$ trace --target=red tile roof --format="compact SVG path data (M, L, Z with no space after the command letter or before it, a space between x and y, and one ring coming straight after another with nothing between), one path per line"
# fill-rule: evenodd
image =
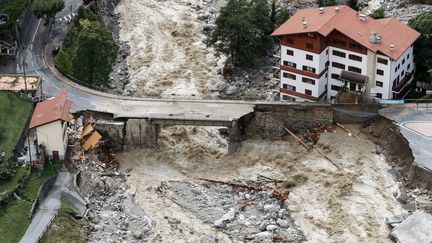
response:
M379 51L395 60L399 58L405 50L409 48L421 34L408 26L393 18L388 18L377 20L371 18L367 16L364 23L360 18L358 12L344 5L340 5L338 11L335 10L335 6L329 7L325 7L321 15L319 8L304 9L299 11L272 33L273 36L280 36L292 34L312 32L317 32L324 36L329 35L333 30L337 30L342 33L361 44L373 52ZM376 32L381 38L381 43L377 44L371 43L369 38L372 32ZM390 51L390 44L394 45L394 50ZM308 24L304 29L303 20Z
M68 93L67 89L63 89L60 94L53 98L39 103L37 104L32 117L29 128L34 128L54 121L61 120L67 121L68 116L69 112L72 102L66 98Z

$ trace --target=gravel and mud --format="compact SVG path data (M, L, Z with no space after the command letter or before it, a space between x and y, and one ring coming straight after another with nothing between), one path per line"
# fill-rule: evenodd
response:
M331 133L322 133L316 146L328 156L337 166L335 166L316 152L307 150L290 137L282 141L245 140L237 152L228 155L223 137L205 129L181 127L167 127L162 129L159 149L145 149L119 154L120 171L128 171L127 181L136 192L136 198L147 214L158 223L148 237L165 241L180 239L192 241L202 239L209 235L224 242L252 239L261 233L269 239L280 235L297 240L305 239L310 241L341 242L375 241L390 242L388 236L390 231L385 222L385 218L407 212L392 194L398 192L398 185L389 172L392 168L381 153L377 153L377 146L361 133L358 125L348 126L356 136L349 136L345 131L338 129ZM281 203L273 200L271 196L259 196L253 204L246 206L244 212L240 212L238 208L242 201L255 195L251 192L216 183L204 182L196 178L204 178L221 181L239 181L245 183L258 183L262 176L275 180L274 187L278 190L288 194L288 199ZM235 217L221 229L216 226L215 221L231 211L232 207ZM288 221L290 233L284 234L284 229L277 222L282 220ZM173 229L169 221L173 216L176 220L177 229ZM274 208L275 212L267 212L268 208ZM251 227L243 227L247 223Z

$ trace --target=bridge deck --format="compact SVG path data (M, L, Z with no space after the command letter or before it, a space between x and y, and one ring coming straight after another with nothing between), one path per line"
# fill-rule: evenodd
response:
M160 124L167 124L169 120L173 124L188 123L203 124L224 124L222 125L230 124L234 120L238 119L247 114L253 112L254 107L254 103L239 103L217 102L219 101L209 102L183 101L172 101L154 100L140 101L122 100L120 108L113 112L115 118L147 118Z

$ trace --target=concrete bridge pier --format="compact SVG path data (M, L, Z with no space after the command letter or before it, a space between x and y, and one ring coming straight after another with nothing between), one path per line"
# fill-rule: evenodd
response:
M152 148L157 147L158 143L158 138L160 131L160 125L156 124L152 124L150 119L128 119L125 124L124 139L123 141L124 149L135 147Z
M228 128L228 153L232 153L236 151L238 148L241 142L242 138L242 129L238 120L234 120L232 123L232 126Z

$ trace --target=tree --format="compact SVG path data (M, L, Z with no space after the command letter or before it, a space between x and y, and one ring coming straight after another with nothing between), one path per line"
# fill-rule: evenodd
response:
M317 0L316 3L319 7L329 6L333 6L337 4L336 1L337 0Z
M9 19L8 22L13 21L14 21L20 16L26 5L26 0L2 0L4 1L0 1L0 11L1 13L5 13L7 14Z
M217 54L222 54L227 55L233 66L251 66L260 62L273 44L273 42L270 36L276 26L282 22L283 17L286 22L288 10L278 7L274 1L270 7L266 0L229 0L226 6L222 8L216 22L216 28L207 40L207 45L212 45L215 47Z
M380 7L381 8L376 9L374 12L369 15L369 17L373 18L374 19L380 19L385 18L385 12L384 8Z
M55 17L56 13L60 12L63 9L65 5L64 0L34 0L33 5L34 14L39 18L41 18L45 19L46 23L47 23Z
M113 39L112 35L107 28L103 26L97 21L82 20L81 23L82 29L78 36L76 49L72 58L72 70L75 77L83 81L93 84L104 84L108 82L108 76L112 69L112 65L116 59L118 48Z
M416 71L417 77L422 77L423 79L418 81L430 81L430 75L426 72L432 68L432 11L428 12L425 12L416 16L416 17L409 20L408 25L422 34L417 40L414 45L414 54L416 65L417 73Z
M271 7L270 19L272 23L273 27L273 29L275 29L289 19L290 15L291 15L289 10L285 7L278 6L276 0L272 0Z
M353 9L357 11L359 10L358 5L358 1L356 0L348 0L347 3L348 6Z

